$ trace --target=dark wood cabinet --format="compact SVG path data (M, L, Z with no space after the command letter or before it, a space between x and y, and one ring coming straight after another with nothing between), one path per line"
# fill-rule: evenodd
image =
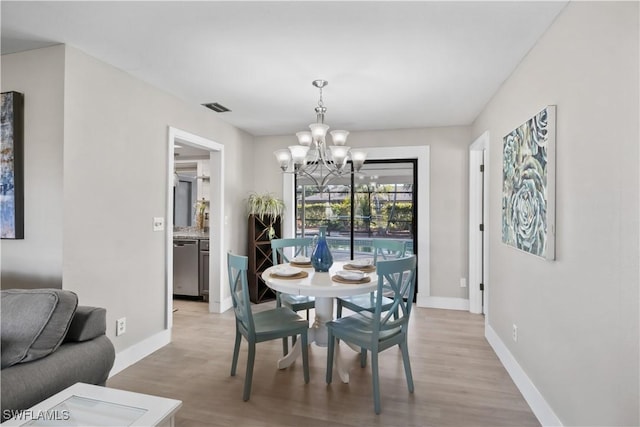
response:
M250 300L254 303L260 303L266 301L275 299L276 295L274 291L266 285L261 276L262 272L273 265L272 261L271 240L269 234L270 222L270 218L265 217L264 220L259 217L251 214L248 219L248 234L249 238L248 259L248 283L250 296ZM281 234L281 219L279 216L273 223L275 234L274 238L280 238Z

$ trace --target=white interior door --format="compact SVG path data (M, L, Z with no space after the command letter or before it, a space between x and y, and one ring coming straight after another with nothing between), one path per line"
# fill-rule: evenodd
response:
M469 310L473 313L486 313L488 301L488 191L488 164L489 134L487 131L470 145L469 158L469 284Z

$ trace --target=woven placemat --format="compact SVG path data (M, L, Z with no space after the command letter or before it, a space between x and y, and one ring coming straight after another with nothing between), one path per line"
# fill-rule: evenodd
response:
M312 266L311 262L306 263L302 263L291 261L290 264L292 266L304 268L311 268Z
M348 284L361 284L368 283L372 280L371 279L368 275L359 280L348 280L341 277L337 275L331 276L331 280L339 283Z
M376 267L373 265L365 266L367 267L361 266L355 266L350 264L346 264L342 267L346 270L350 270L361 271L367 273L376 271Z
M292 280L299 279L308 277L308 273L304 271L299 272L294 275L282 276L274 273L270 273L270 277L273 278L277 279Z

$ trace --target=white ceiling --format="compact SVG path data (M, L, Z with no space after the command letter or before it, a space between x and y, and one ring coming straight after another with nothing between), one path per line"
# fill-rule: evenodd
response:
M233 110L218 117L254 135L293 134L314 121L318 92L310 83L316 79L329 80L323 99L328 109L326 121L333 129L370 130L469 125L567 3L563 2L392 2L318 2L296 1L281 2L207 1L184 2L128 1L98 2L14 2L2 0L1 7L1 47L4 54L61 43L68 44L194 104L218 102Z

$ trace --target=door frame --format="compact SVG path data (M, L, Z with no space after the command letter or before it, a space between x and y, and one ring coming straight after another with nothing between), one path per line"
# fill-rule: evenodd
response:
M174 144L193 146L210 152L210 203L209 224L210 228L209 277L209 312L222 313L223 289L222 285L226 283L223 276L224 255L223 250L225 239L223 222L224 218L224 145L180 129L169 126L167 149L168 154L167 171L167 185L166 192L167 196L165 238L165 275L166 290L165 303L166 308L165 323L167 329L172 328L173 318L173 214L173 196ZM210 238L215 235L215 239Z
M474 313L482 313L487 314L488 310L489 281L488 274L489 246L488 242L489 230L488 220L489 216L489 132L486 131L469 145L469 258L469 279L468 283L469 295L469 312ZM484 286L484 295L480 288L481 282ZM483 224L483 231L478 227ZM484 171L481 173L481 164Z
M419 220L417 236L418 245L417 252L417 260L419 267L417 272L418 290L416 297L417 307L427 307L430 294L430 178L430 146L394 146L392 147L361 148L367 152L367 158L371 160L394 160L417 159L418 190L417 199L417 222ZM286 206L295 206L295 182L294 175L286 172L283 176L283 200ZM283 215L282 225L284 238L290 238L295 237L295 209L286 209Z

